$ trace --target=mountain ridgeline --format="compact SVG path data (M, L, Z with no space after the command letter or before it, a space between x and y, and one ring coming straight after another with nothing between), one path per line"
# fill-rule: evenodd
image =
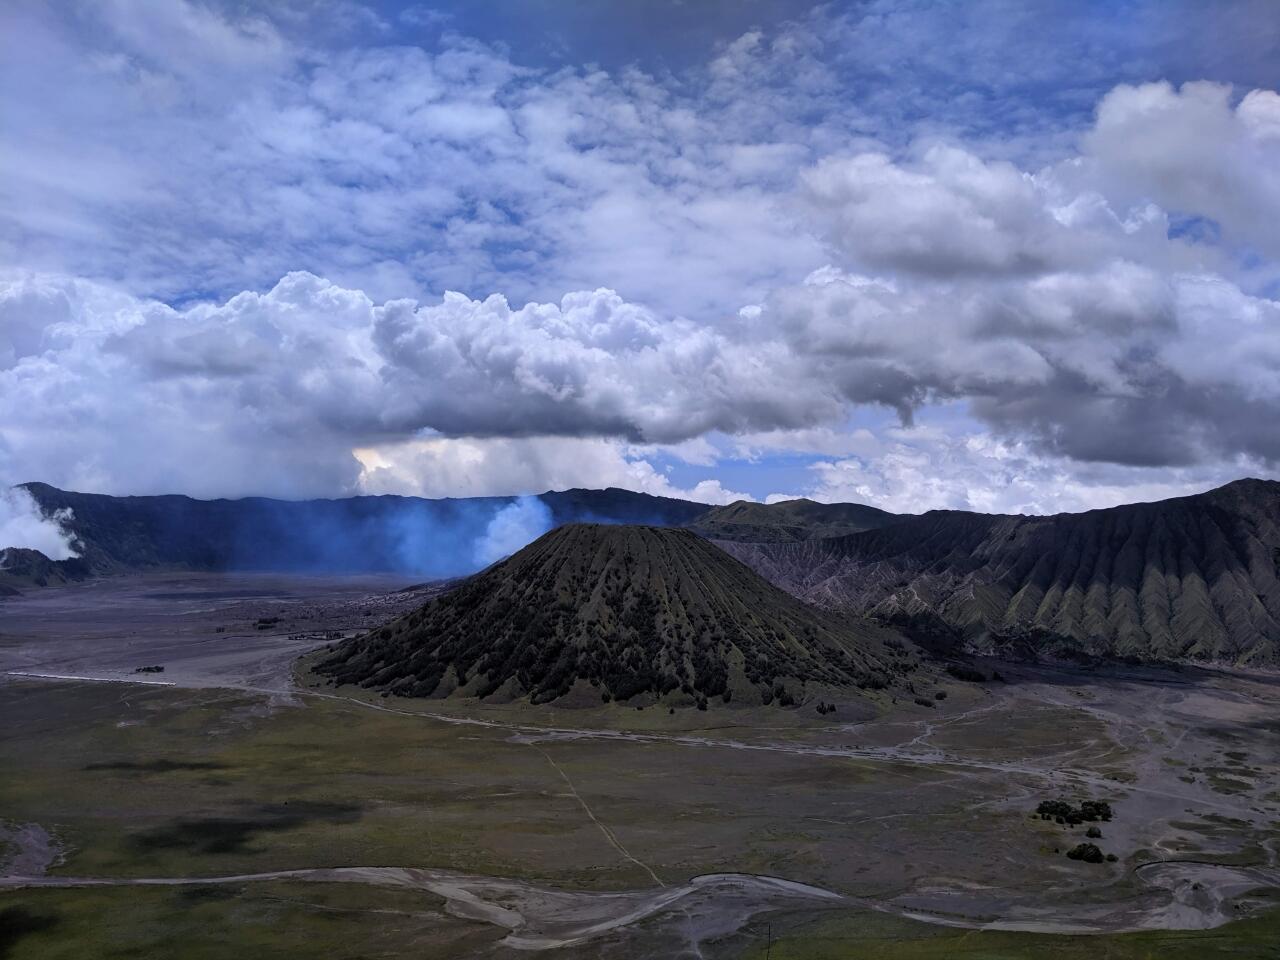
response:
M688 524L689 528L711 540L750 542L795 542L846 535L887 526L902 518L874 507L851 503L823 504L805 498L768 504L739 501L723 506L711 508Z
M407 497L372 497L294 502L259 499L202 501L184 497L116 497L70 493L37 483L25 487L45 512L72 511L67 527L82 547L81 559L53 562L29 550L0 552L0 593L100 575L153 570L275 570L336 573L392 572L425 578L451 577L479 570L504 551L475 551L502 511L535 502L539 525L506 549L565 523L590 522L684 528L718 545L772 583L809 604L890 624L931 647L1056 655L1092 655L1276 665L1280 657L1280 482L1243 480L1194 496L1056 516L1001 516L949 510L899 516L862 505L789 501L767 505L742 502L717 507L619 490L572 490L525 498L423 499Z
M593 702L684 698L705 708L708 701L789 705L819 693L903 686L919 661L894 633L852 616L835 616L795 600L692 531L656 527L577 524L561 527L414 612L372 632L344 642L316 664L315 672L334 681L413 697L471 696L548 702L575 692Z
M39 482L22 485L47 515L69 511L71 519L63 525L80 545L82 562L65 567L64 573L74 578L158 569L206 571L283 571L317 573L391 572L426 578L449 577L472 572L496 558L477 558L474 550L500 512L518 503L515 497L442 499L390 496L294 501L259 498L203 500L178 495L125 497L67 492ZM539 527L531 530L530 538L556 525L580 521L682 525L706 512L708 505L611 488L550 492L528 499L537 503Z
M1244 479L1201 495L1056 516L1002 516L938 510L855 535L793 543L723 543L723 547L779 586L810 603L892 622L927 644L1028 652L1275 664L1280 658L1280 482Z

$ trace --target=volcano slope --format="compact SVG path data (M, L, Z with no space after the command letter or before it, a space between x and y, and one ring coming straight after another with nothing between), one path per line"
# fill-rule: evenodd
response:
M921 666L909 648L891 632L854 617L837 617L801 603L691 531L657 527L578 524L559 528L423 607L377 630L344 642L314 665L315 672L334 681L415 697L470 696L544 703L573 693L582 702L692 700L702 709L711 701L788 706L817 696L908 685L907 674Z
M782 588L807 601L892 622L921 642L1154 659L1193 659L1245 664L1274 664L1280 660L1280 482L1243 479L1200 495L1073 514L1040 517L988 515L938 510L856 535L794 543L721 543L724 548Z

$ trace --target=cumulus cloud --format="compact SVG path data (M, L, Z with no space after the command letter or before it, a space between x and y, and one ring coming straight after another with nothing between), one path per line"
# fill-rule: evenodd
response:
M1276 357L1277 301L1248 295L1221 277L1163 274L1119 260L1093 272L1048 274L1015 282L939 287L908 286L826 270L802 285L777 292L765 312L786 335L790 349L851 402L893 406L908 423L914 410L925 404L962 398L970 400L974 414L1009 437L1026 437L1052 452L1082 460L1146 465L1183 464L1241 453L1269 463L1280 459L1280 442L1268 425L1277 407L1274 386L1280 373Z
M815 223L841 267L814 272L805 283L779 289L764 301L765 311L797 354L808 353L849 402L892 405L907 423L922 404L965 398L975 415L1006 440L1031 442L1047 453L1082 461L1147 466L1181 466L1242 455L1267 468L1280 458L1280 443L1268 426L1275 416L1277 317L1274 268L1256 255L1270 241L1257 226L1280 215L1280 194L1272 186L1280 161L1273 123L1278 96L1271 91L1253 90L1233 106L1230 89L1217 84L1149 85L1117 88L1103 99L1078 155L1034 171L982 158L960 147L931 145L896 160L877 152L825 159L802 175L803 191ZM1231 239L1254 252L1233 254Z
M857 452L819 460L811 465L812 482L805 495L827 502L863 502L897 513L918 513L935 509L953 509L997 513L1047 514L1078 511L1193 494L1259 471L1260 464L1244 459L1172 469L1084 463L1047 454L1024 442L997 440L971 420L948 418L910 429L894 428L864 438ZM791 492L768 496L770 502L792 498Z
M0 61L5 84L24 91L7 118L13 143L0 193L0 389L0 470L96 491L304 496L359 491L502 492L609 483L715 501L739 495L712 478L676 486L654 463L679 446L713 472L707 436L807 435L830 465L859 459L861 444L909 464L878 435L830 440L856 407L889 408L904 426L941 404L963 403L976 424L963 449L1005 450L1082 470L1199 470L1214 462L1273 472L1280 461L1279 255L1272 226L1280 213L1280 94L1213 83L1139 83L1149 71L1116 53L1077 76L1039 45L1012 70L1001 31L1024 30L1031 15L965 11L955 45L933 44L944 24L920 7L871 3L845 16L827 9L727 43L689 72L528 67L497 48L454 36L433 47L318 43L286 18L177 1L161 15L141 18L131 3L65 9L15 3L3 16L26 40ZM1082 49L1094 50L1101 30L1063 8L1054 14ZM906 53L921 69L893 84L878 76ZM967 88L954 75L961 60L974 72ZM933 461L911 480L929 489ZM1060 110L1029 111L1049 96Z
M756 354L752 336L733 344L724 333L658 315L604 290L569 294L558 304L531 304L514 311L500 295L478 302L453 293L434 305L397 300L377 305L368 296L305 274L291 274L265 294L245 292L221 304L201 304L181 310L67 278L24 276L0 284L0 319L23 318L0 328L19 332L8 341L9 366L0 371L0 398L26 415L0 425L0 455L55 482L104 490L179 489L204 495L244 492L309 495L357 488L365 469L353 451L433 435L476 438L619 437L648 442L681 441L715 429L734 431L752 423L784 427L810 421L832 403L822 389L795 390L789 380L800 372L784 352ZM630 484L660 485L619 459L600 466L599 479L629 472ZM577 460L577 470L524 470L524 479L589 481ZM382 466L383 476L400 476L395 467Z
M913 274L932 279L997 278L1071 269L1087 269L1136 251L1158 256L1166 244L1167 220L1161 209L1148 203L1116 208L1090 184L1078 182L1071 163L1034 172L1023 170L1006 161L988 161L957 145L925 144L913 156L898 162L879 152L827 158L802 174L801 186L813 222L846 267Z
M10 548L23 548L37 550L54 561L79 556L78 544L63 525L72 519L71 510L58 511L50 516L45 514L31 496L21 487L0 486L0 551Z
M918 171L900 166L884 153L864 153L845 160L827 158L803 176L803 184L815 216L836 249L850 253L873 268L899 268L942 277L970 273L1036 272L1053 262L1061 226L1046 208L1033 180L1008 162L985 163L977 157L956 148L932 147L925 153Z
M1231 85L1206 82L1187 83L1178 88L1166 82L1118 86L1098 104L1096 122L1084 139L1085 154L1092 171L1115 194L1136 203L1149 199L1165 209L1212 220L1229 242L1258 249L1273 258L1280 255L1274 224L1280 205L1280 94L1264 88L1247 92L1238 102Z
M499 496L583 487L614 487L717 505L751 497L745 493L725 488L717 479L704 480L682 488L654 466L651 459L665 451L683 460L687 455L679 448L640 447L602 438L533 437L525 438L448 438L438 437L383 445L356 451L363 467L357 490L366 493L410 493L427 497L466 496ZM715 464L699 456L697 462L706 467Z
M179 310L80 281L27 275L0 286L0 319L11 316L0 396L24 415L0 426L5 462L64 484L95 489L181 489L208 495L243 492L314 495L353 489L494 492L475 472L551 487L595 482L663 492L663 480L641 455L628 459L619 446L690 441L705 435L800 429L836 422L850 405L873 404L897 409L906 423L922 405L960 399L1002 435L1072 459L1149 466L1244 455L1266 464L1280 456L1271 418L1280 404L1280 357L1274 347L1280 306L1218 277L1162 274L1126 261L1114 261L1093 272L1062 272L981 284L915 285L824 269L720 328L662 317L609 291L586 291L514 310L498 295L479 302L454 294L433 305L402 300L383 303L308 274L291 274L270 290ZM555 437L601 445L556 448ZM697 496L712 501L730 493L706 487Z
M762 119L747 126L728 115L741 100L741 83L723 105L671 82L634 69L611 74L589 67L548 71L519 66L504 52L452 34L433 51L401 44L314 49L313 40L263 16L175 0L158 16L141 16L133 3L57 8L22 1L11 9L9 33L24 37L0 58L0 81L24 94L5 115L12 150L0 188L0 250L30 267L108 279L167 298L265 288L292 270L306 269L384 298L501 291L515 300L556 299L566 291L606 286L670 312L733 308L788 274L820 265L820 246L780 211L779 193L814 150L807 127Z

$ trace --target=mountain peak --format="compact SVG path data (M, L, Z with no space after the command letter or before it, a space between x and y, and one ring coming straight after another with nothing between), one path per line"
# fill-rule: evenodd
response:
M344 643L316 667L317 674L406 696L528 697L534 703L559 699L576 686L594 689L600 700L676 698L757 704L798 702L814 689L875 689L900 682L910 658L892 634L856 618L835 619L790 597L692 531L641 525L568 524L553 531L449 593L377 631Z

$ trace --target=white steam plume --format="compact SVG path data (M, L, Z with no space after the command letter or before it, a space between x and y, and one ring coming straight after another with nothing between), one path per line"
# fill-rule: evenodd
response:
M53 560L63 560L79 556L78 544L63 525L73 517L69 508L46 516L34 499L25 489L0 485L0 550L7 548L26 548L36 550Z
M488 524L484 535L477 540L474 549L476 563L486 566L515 552L550 529L552 525L552 516L547 506L536 497L526 496L499 510Z

